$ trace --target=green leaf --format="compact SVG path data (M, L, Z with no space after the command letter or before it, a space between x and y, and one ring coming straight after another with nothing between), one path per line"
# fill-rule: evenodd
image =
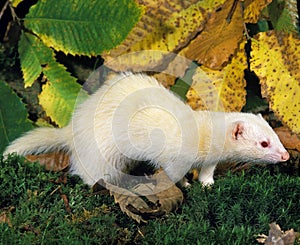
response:
M64 66L55 62L51 62L47 67L42 70L49 81L43 86L43 90L39 96L40 103L46 112L49 117L54 121L61 127L67 125L70 119L76 104L83 100L87 97L87 94L81 91L81 86L77 83L75 78L73 77L66 71Z
M20 99L9 87L6 83L0 80L0 153L2 153L7 145L13 140L18 137L23 133L33 128L32 124L27 118L28 114L24 105Z
M99 1L75 0L69 0L51 1L41 0L31 8L29 13L24 20L25 27L31 30L48 46L68 54L77 54L90 56L100 54L105 50L109 50L122 42L126 37L130 31L138 21L142 12L142 8L137 5L134 0L103 0Z
M42 72L41 61L40 62L41 56L40 49L38 46L39 42L35 42L37 38L32 35L22 32L19 42L18 48L19 56L21 64L25 86L26 87L30 87Z
M273 0L268 7L269 14L271 22L273 26L276 31L293 32L297 31L297 21L298 17L297 8L297 4L295 0L295 2L291 1Z
M40 102L46 113L57 125L61 127L67 124L71 116L75 106L78 95L81 90L81 86L76 81L76 79L67 72L64 66L56 62L53 50L44 45L42 41L32 34L22 33L19 46L20 60L25 82L25 87L31 86L34 81L42 72L47 79L47 83L43 87L43 91L39 96ZM87 95L83 93L83 98Z

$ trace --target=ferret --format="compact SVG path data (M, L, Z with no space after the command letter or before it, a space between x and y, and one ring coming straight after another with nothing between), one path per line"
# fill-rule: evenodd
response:
M86 184L93 185L100 179L117 185L123 175L129 174L129 170L135 166L147 163L157 168L162 168L171 180L175 183L181 180L192 169L200 167L199 180L204 185L210 185L214 183L213 175L217 163L231 162L275 163L289 160L289 154L282 145L278 137L262 116L249 113L227 112L195 111L170 91L162 86L155 78L143 74L123 73L107 81L93 94L84 102L76 108L68 125L62 128L51 128L43 127L32 130L12 142L7 148L4 155L15 152L20 155L37 154L56 151L66 151L70 156L71 173L80 176Z

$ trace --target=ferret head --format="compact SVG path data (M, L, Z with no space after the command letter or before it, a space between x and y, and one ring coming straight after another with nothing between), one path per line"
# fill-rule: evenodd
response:
M289 154L283 146L276 134L266 121L264 120L260 114L258 115L242 113L238 113L233 120L231 119L229 130L227 133L229 137L229 145L231 145L233 152L233 156L231 156L233 159L238 158L242 162L272 163L281 162L287 161L289 158Z

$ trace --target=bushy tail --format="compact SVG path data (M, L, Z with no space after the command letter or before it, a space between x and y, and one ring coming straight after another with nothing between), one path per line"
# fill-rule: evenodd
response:
M71 133L69 127L61 128L62 129L41 127L33 130L26 133L21 137L16 139L7 147L3 155L6 156L11 153L16 153L19 155L37 154L42 153L60 150L68 150L68 146L70 141Z

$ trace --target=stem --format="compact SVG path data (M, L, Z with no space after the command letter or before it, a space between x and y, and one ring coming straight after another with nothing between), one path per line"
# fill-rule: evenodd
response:
M9 4L9 0L7 0L2 9L1 8L0 17L0 21L6 9Z
M9 6L13 20L19 24L17 25L21 25L21 22L19 18L15 12L14 8L10 5L12 4L9 4Z

